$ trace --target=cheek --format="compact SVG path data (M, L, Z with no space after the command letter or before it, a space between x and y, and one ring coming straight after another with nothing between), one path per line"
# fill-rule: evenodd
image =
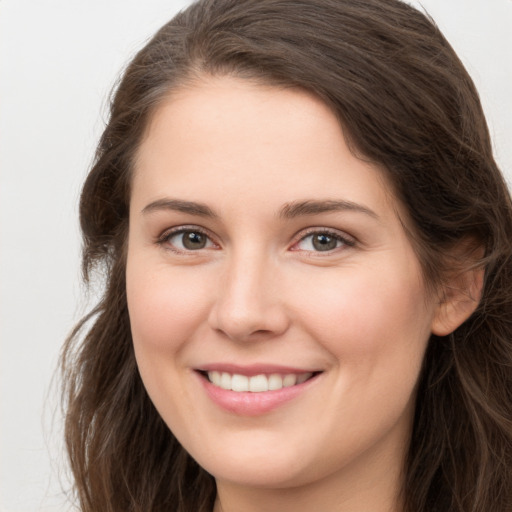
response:
M133 343L138 369L145 387L154 405L163 419L167 422L169 427L181 428L187 424L182 405L193 400L190 394L190 390L183 386L183 373L182 356L190 340L201 336L205 325L209 289L204 285L199 287L196 279L192 279L185 269L176 270L164 265L154 264L141 258L128 258L126 279L128 307Z
M316 280L307 293L302 293L302 303L299 307L304 328L335 357L339 364L349 369L375 371L377 366L403 366L403 370L408 370L407 366L419 371L426 343L429 337L432 314L425 300L424 288L416 268L409 269L407 265L384 265L385 261L381 260L382 265L349 268L343 269L342 274L330 279Z
M207 280L184 269L177 271L168 267L152 266L139 261L129 259L127 267L127 298L133 339L136 350L142 347L160 352L165 352L178 350L183 342L191 337L196 330L205 322L208 308L208 299L210 292Z

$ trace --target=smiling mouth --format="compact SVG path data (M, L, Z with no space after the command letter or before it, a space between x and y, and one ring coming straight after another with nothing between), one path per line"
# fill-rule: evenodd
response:
M309 380L321 372L288 373L284 374L274 373L269 375L263 374L248 376L240 374L217 371L201 371L200 374L216 387L229 391L259 393L263 392L274 391L299 385Z

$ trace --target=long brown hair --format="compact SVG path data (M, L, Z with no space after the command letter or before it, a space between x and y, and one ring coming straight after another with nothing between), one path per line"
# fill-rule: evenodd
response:
M139 377L133 352L125 292L125 254L132 165L143 134L154 109L170 91L205 75L230 75L272 84L303 88L319 96L337 115L354 153L383 167L413 225L410 235L428 283L438 285L453 267L446 255L458 243L472 239L485 253L471 264L485 266L485 282L480 304L471 318L449 336L431 338L420 378L410 450L404 470L403 494L406 512L504 512L512 510L512 210L510 195L495 162L486 123L475 87L453 50L430 18L398 0L203 0L192 5L164 26L130 63L112 98L110 118L99 144L96 159L83 188L80 205L85 282L98 271L106 284L100 303L77 326L65 344L62 361L66 415L66 441L80 506L84 512L211 511L215 497L215 482L182 448L156 412Z

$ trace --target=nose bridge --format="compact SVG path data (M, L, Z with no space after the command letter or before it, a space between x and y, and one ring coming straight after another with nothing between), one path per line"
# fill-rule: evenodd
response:
M276 270L267 252L248 242L233 250L226 259L222 273L220 277L217 299L212 309L210 321L213 327L232 339L241 340L277 335L285 330L287 323L285 315L277 289L272 283L276 276Z

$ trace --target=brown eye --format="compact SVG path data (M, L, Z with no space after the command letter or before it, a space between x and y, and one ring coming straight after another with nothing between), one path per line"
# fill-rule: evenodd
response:
M195 250L204 248L206 245L207 237L201 233L192 231L188 231L183 233L182 234L182 242L184 247L189 250Z
M332 251L336 249L346 248L355 246L355 242L351 239L340 234L327 231L322 231L320 230L315 232L311 232L303 237L294 247L293 250L299 250L313 253L326 252Z
M164 237L163 243L167 244L179 251L195 251L207 248L213 247L214 245L208 236L204 233L198 230L190 229L184 229L177 231L175 231Z
M312 235L312 239L311 242L313 247L318 251L326 251L334 249L338 246L339 240L332 236L328 234L322 233Z

